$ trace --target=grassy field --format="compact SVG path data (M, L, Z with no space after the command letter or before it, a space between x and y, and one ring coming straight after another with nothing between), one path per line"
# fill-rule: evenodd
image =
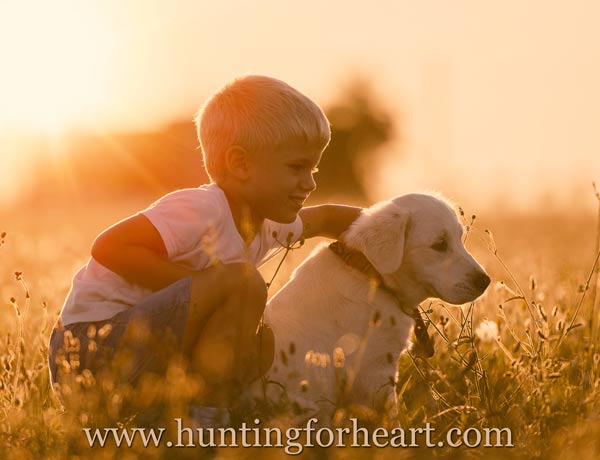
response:
M466 244L494 279L486 294L474 304L457 307L434 301L423 305L433 323L429 330L435 337L436 355L426 361L408 353L399 360L400 373L398 415L370 413L366 408L339 407L335 422L343 425L349 416L357 413L375 425L417 427L429 422L436 428L435 443L451 428L511 428L514 448L442 449L334 449L306 451L308 458L501 458L600 459L600 365L597 272L592 270L598 253L597 216L536 215L502 216L482 212L470 226ZM87 448L81 426L88 425L95 407L89 399L78 401L79 410L64 411L49 388L46 358L48 338L70 284L72 275L87 259L93 238L101 229L145 205L133 202L114 207L98 206L30 210L0 214L0 292L3 310L0 320L0 459L124 458L174 458L174 452L135 446L131 448ZM175 367L167 372L167 387L149 383L139 392L151 399L158 393L170 403L175 416L193 388L183 369ZM282 449L252 450L240 448L216 451L218 458L282 458ZM272 294L286 279L295 265L310 252L313 242L288 256L271 289ZM62 389L70 398L78 398L78 389L95 384L92 375L73 376L72 388ZM116 391L103 409L109 415L125 398L138 396ZM263 268L266 279L271 277L276 261ZM285 423L285 413L279 413L271 423ZM202 452L178 452L193 459Z

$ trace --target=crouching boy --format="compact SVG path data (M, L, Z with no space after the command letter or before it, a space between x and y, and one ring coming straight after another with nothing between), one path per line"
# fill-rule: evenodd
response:
M164 378L173 356L181 356L186 376L193 378L193 401L210 413L212 407L230 408L240 387L246 386L269 368L273 357L273 338L268 329L256 332L267 300L266 283L255 268L281 250L283 245L314 236L338 237L359 214L360 208L337 205L302 207L316 186L313 175L330 138L329 123L322 110L310 99L280 80L262 76L245 76L231 81L209 98L198 114L196 122L205 165L212 182L199 188L178 190L163 197L143 211L117 223L98 236L93 245L88 263L76 274L50 341L49 362L52 382L58 386L77 369L102 380L99 398L108 397L108 391L124 383L135 390L128 397L135 399L137 388L148 386L148 375Z

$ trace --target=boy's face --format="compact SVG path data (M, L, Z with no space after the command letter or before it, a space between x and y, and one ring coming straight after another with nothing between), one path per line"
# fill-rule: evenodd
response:
M266 218L281 223L288 223L293 222L308 196L317 187L313 177L322 154L321 149L290 147L284 147L274 151L253 154L250 159L248 179L246 183L246 199L256 217L260 219Z

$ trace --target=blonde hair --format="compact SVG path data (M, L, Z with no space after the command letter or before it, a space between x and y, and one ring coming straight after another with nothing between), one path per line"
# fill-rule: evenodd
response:
M277 149L289 145L324 150L330 140L331 134L329 122L321 108L309 98L282 81L274 78L257 75L249 75L236 78L226 84L209 98L197 113L195 120L199 142L202 149L205 167L210 178L215 182L223 179L226 173L223 157L227 149L235 145L252 152L258 152Z

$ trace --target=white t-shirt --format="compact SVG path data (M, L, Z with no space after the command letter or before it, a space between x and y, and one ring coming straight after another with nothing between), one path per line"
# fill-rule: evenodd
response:
M205 269L216 261L227 264L248 262L258 267L282 249L290 233L292 234L291 242L297 242L302 234L302 224L299 215L292 224L283 224L268 220L264 221L260 231L249 245L245 245L236 227L224 191L214 183L197 188L180 190L167 194L141 213L156 227L164 242L169 260L184 267L198 271ZM75 323L105 320L138 303L154 291L132 284L91 258L76 274L61 313L62 325Z

